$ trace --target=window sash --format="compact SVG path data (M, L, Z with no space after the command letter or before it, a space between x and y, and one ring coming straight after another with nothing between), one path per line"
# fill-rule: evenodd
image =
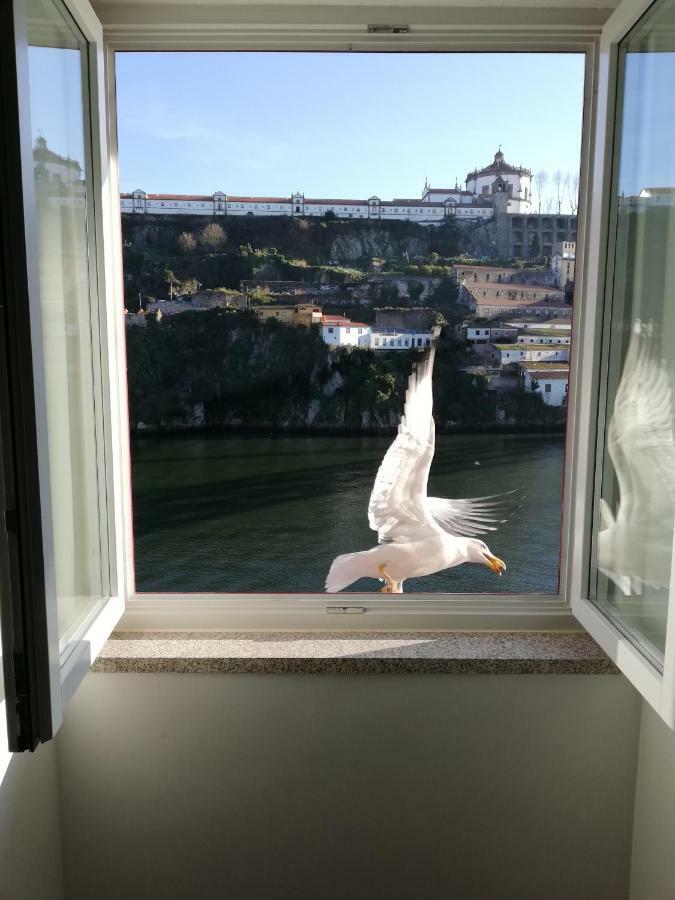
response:
M586 390L574 398L574 418L577 423L585 422L594 424L585 430L578 428L571 461L575 474L575 493L570 520L571 527L569 590L573 614L598 642L671 729L675 726L675 618L672 599L675 594L675 579L671 577L668 618L663 672L626 636L620 625L601 611L590 599L593 497L596 474L597 440L605 431L604 409L606 398L606 361L603 357L603 326L608 312L606 287L607 271L611 268L614 252L611 213L614 151L620 126L617 116L618 62L618 45L652 4L652 0L623 0L603 28L598 57L598 90L595 111L596 128L589 212L590 225L585 246L587 260L582 287L582 298L596 298L596 303L583 302L581 306L581 332L577 338L577 352L582 360L579 373Z
M31 132L28 47L25 0L14 0L11 34L16 52L16 66L9 65L9 82L16 78L15 96L19 98L17 123L9 123L8 141L15 144L20 155L20 178L15 203L24 221L26 260L23 267L28 299L24 306L30 317L33 387L31 399L35 409L21 412L35 420L37 460L28 475L31 485L39 485L39 502L31 507L25 503L19 508L19 522L34 508L40 520L35 531L44 566L44 585L28 594L29 612L45 623L19 675L29 686L28 698L46 710L34 744L53 736L62 722L64 707L124 610L126 584L117 543L123 533L124 522L119 503L121 495L121 465L115 442L121 433L118 399L111 387L111 373L116 374L118 329L113 305L108 301L112 294L111 226L113 208L110 204L103 67L103 37L101 25L86 0L66 0L62 3L86 40L87 66L83 66L82 98L86 168L87 236L91 306L91 330L93 334L94 375L91 395L95 409L97 483L91 501L102 545L103 582L100 600L92 604L61 651L59 644L51 490L42 335L42 325L33 166L33 136ZM14 731L8 710L8 733L11 749L26 749ZM15 620L7 616L3 606L3 641L5 648ZM37 675L47 670L39 691L31 687ZM19 531L19 554L24 553L23 536ZM13 660L5 659L6 669Z

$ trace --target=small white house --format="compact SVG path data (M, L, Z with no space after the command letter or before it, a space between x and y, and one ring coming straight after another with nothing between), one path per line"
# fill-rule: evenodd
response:
M359 322L354 322L342 316L332 316L328 315L322 317L322 340L331 347L350 346L367 346L366 342L371 330L367 324Z
M512 338L516 338L518 332L516 328L507 326L479 327L467 327L467 334L466 338L468 342L476 344L499 341L508 340Z
M491 329L483 327L467 327L467 341L473 343L486 343L490 341L491 337Z
M567 400L569 376L569 366L558 366L551 364L547 366L524 364L520 366L523 379L523 386L526 391L534 391L539 394L547 405L556 406L566 405Z

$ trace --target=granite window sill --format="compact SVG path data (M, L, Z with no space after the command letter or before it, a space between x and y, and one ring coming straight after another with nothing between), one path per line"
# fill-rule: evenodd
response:
M112 634L93 666L93 671L101 673L131 672L216 673L434 673L490 674L618 674L618 669L587 633L533 632L290 633L152 632L117 632Z

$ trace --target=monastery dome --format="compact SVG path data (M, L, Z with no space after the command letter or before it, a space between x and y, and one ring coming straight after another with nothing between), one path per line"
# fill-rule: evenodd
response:
M531 171L525 168L513 166L507 163L500 148L495 155L492 163L482 169L474 171L468 174L466 180L467 182L472 181L481 176L503 175L507 174L523 176L531 176Z

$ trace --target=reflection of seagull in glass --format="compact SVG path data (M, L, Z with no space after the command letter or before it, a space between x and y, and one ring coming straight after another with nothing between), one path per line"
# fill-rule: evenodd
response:
M607 448L619 488L619 502L615 515L604 497L600 501L601 529L598 536L598 568L627 595L641 593L643 583L659 588L669 587L675 507L675 439L673 417L673 392L671 375L660 353L653 323L637 320L633 323L631 337L614 403L614 407L607 431Z
M367 551L338 556L333 562L326 580L326 592L337 592L363 577L377 578L385 582L382 593L401 593L404 579L428 575L468 562L486 565L499 575L506 569L505 563L491 552L485 543L473 536L496 530L498 504L490 497L471 499L442 499L427 496L427 482L434 453L435 431L433 416L432 377L436 341L414 367L409 380L403 416L396 437L381 463L369 501L368 515L371 528L378 532L379 545Z

